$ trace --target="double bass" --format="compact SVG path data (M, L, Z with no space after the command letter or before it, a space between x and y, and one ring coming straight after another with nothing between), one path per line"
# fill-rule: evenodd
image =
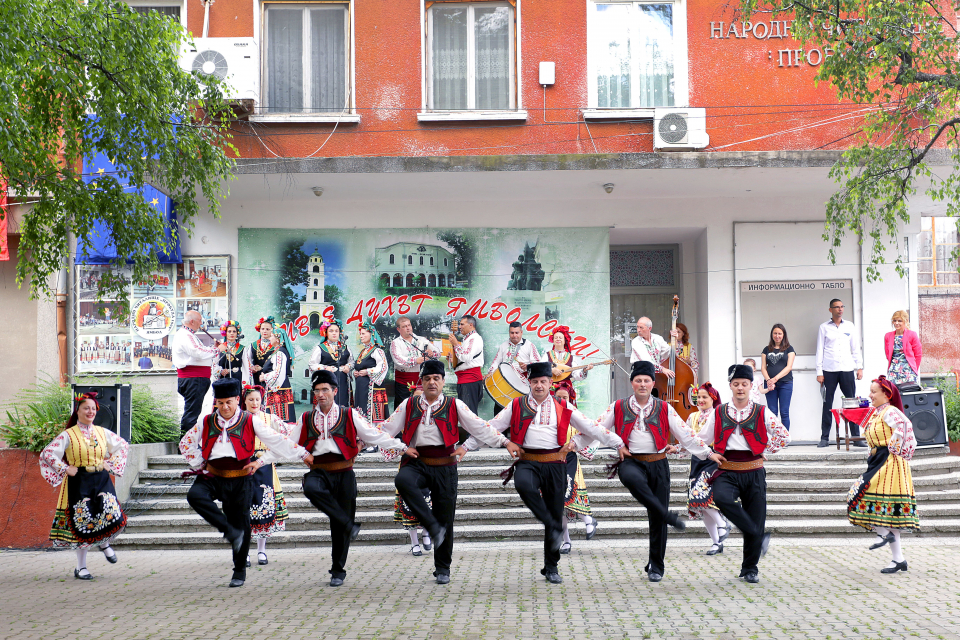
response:
M691 390L697 385L693 369L684 361L677 357L677 341L673 333L677 327L679 304L679 298L676 294L673 300L672 317L671 348L669 356L660 363L662 367L672 370L675 374L675 378L668 378L664 373L657 373L656 377L655 386L659 399L669 403L684 421L696 408L695 404L691 399Z

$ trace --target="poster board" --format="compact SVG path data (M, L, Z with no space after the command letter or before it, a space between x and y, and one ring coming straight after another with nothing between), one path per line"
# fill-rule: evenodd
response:
M832 299L839 298L845 303L844 318L852 321L856 316L852 279L817 279L813 280L745 281L740 283L740 323L742 352L744 356L760 355L769 342L770 332L774 324L779 323L786 327L789 341L799 356L812 356L816 354L816 342L819 326L830 319L829 304Z
M114 268L108 265L77 265L75 275L75 370L78 374L171 373L175 371L171 360L173 334L181 326L185 311L193 309L199 311L204 319L203 329L219 340L219 325L228 318L232 282L229 255L213 256L184 256L182 264L160 265L142 282L131 282L126 289L128 296L125 300L97 301L98 281L103 274ZM212 344L213 340L201 330L198 334L203 343ZM124 267L120 272L129 283L131 275L129 268Z

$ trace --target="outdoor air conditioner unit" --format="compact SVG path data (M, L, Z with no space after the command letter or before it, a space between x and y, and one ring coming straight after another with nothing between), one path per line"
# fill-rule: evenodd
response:
M181 52L180 63L183 69L202 75L215 76L226 81L228 86L225 96L229 101L252 101L259 102L260 86L260 59L258 43L252 38L231 38L209 37L195 39L192 45L187 43Z
M709 136L706 131L705 108L654 108L654 150L684 150L701 149L709 145Z

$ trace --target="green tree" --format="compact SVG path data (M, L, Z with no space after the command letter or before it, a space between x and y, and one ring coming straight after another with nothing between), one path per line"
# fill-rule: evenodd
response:
M164 218L134 190L122 186L123 181L138 189L149 183L170 195L176 202L181 234L190 230L204 200L206 209L218 217L224 181L231 173L228 112L219 81L180 70L177 56L186 35L179 23L155 12L140 15L118 0L46 0L39 2L0 0L0 22L5 26L0 45L0 173L15 197L33 204L32 211L23 217L17 275L19 284L29 281L34 297L46 291L48 276L64 267L72 251L67 242L70 233L85 239L97 223L105 225L120 256L131 256L134 281L143 279L156 263L156 251L172 249L164 238ZM115 162L119 175L103 175L88 184L82 178L82 159L92 157L98 151ZM101 281L100 298L119 297L124 283L118 279Z
M456 256L456 273L458 284L461 287L469 284L475 262L475 251L472 244L463 233L452 231L441 231L437 233L437 239L449 245Z
M835 251L848 231L871 246L868 279L877 280L886 249L896 243L898 225L909 220L907 201L921 189L936 201L945 203L948 215L956 215L960 204L960 151L957 138L960 121L957 106L960 95L960 54L955 17L960 9L958 1L939 2L931 0L741 0L740 11L745 15L771 13L773 18L792 19L792 34L802 43L832 50L819 67L817 80L833 84L839 98L871 108L860 127L851 133L851 144L829 173L840 185L827 203L824 239L830 243L830 257L835 260ZM933 158L941 164L945 153L952 168L934 173L929 166ZM896 257L896 268L902 276L905 272L902 257Z
M339 318L345 318L344 313L344 303L345 303L343 291L336 284L327 284L324 288L324 298L327 304L332 304L334 308L334 317Z
M303 297L294 291L295 287L305 286L309 285L309 275L306 269L309 258L302 248L302 243L295 241L288 244L284 252L280 268L280 281L277 293L277 304L278 322L283 322L289 320L295 320L299 314L299 305Z

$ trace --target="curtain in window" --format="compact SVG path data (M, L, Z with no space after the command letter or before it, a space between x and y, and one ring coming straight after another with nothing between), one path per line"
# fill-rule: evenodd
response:
M304 105L303 84L303 9L268 8L267 28L268 58L267 67L268 87L266 105L263 111L274 112L284 112L301 111Z
M475 84L476 96L476 108L481 109L513 109L510 99L510 55L511 11L508 7L475 8L476 78Z
M673 18L673 4L643 4L638 6L639 12L637 24L639 54L637 82L639 93L639 107L674 106Z
M592 56L594 60L597 77L597 86L598 108L631 108L631 58L632 52L630 28L631 19L635 16L634 7L629 4L619 4L597 4L594 19L594 28L592 41L594 45Z
M346 97L346 29L345 25L346 10L340 7L333 9L315 9L310 11L311 39L311 111L334 111L339 112L344 109Z
M432 82L433 100L432 109L467 109L467 52L468 40L466 8L443 8L435 5L431 10L433 24L431 57L432 61Z
M135 6L130 8L137 13L146 14L153 10L163 15L169 16L178 20L180 19L180 7L172 6Z

